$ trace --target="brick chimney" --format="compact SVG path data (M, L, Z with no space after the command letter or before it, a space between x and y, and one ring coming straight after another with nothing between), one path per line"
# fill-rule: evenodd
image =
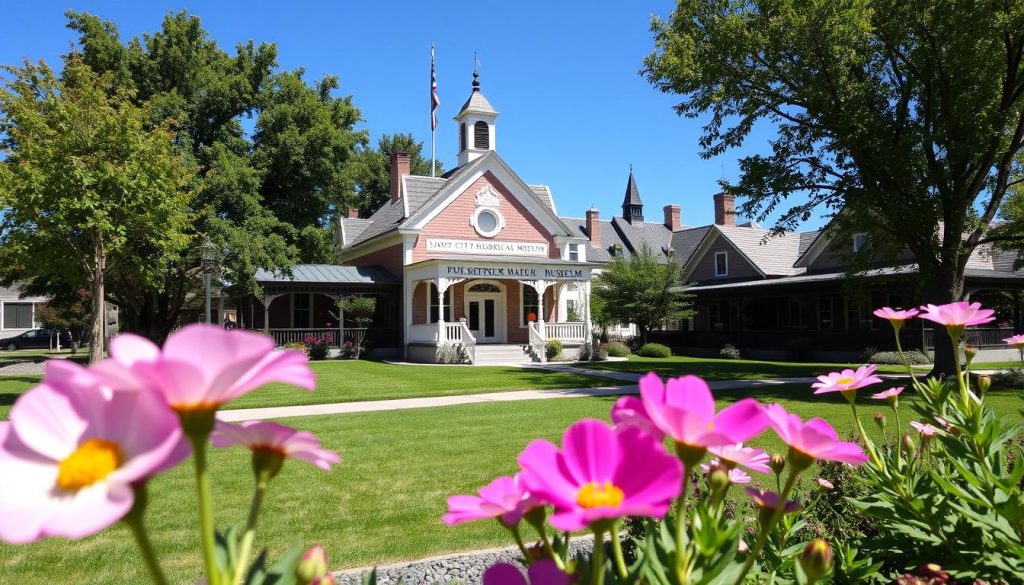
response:
M359 217L359 212L358 208L349 208L347 216L347 218L352 219L358 219Z
M586 211L586 231L592 247L600 247L601 245L599 214L599 210L592 208Z
M411 174L411 169L410 154L406 152L393 152L391 156L390 167L390 180L391 202L397 202L401 197L401 182L403 177Z
M724 193L719 193L714 195L715 221L716 225L736 226L735 203L735 196Z
M664 225L673 232L681 231L681 209L679 205L671 204L664 207Z

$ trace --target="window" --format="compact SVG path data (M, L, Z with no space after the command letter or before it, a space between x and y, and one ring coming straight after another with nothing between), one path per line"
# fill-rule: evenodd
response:
M721 313L721 305L718 303L708 303L708 314L709 328L713 330L721 330L724 326Z
M292 309L292 327L303 328L310 327L311 308L311 295L307 293L292 293L293 300Z
M852 244L854 253L859 252L864 246L867 242L868 235L864 233L854 233Z
M570 261L577 262L579 261L579 245L571 242L568 246L568 258Z
M472 216L471 223L478 234L488 238L496 236L504 226L504 221L499 212L495 209L487 207L479 207Z
M430 319L430 323L437 323L439 315L439 300L438 289L434 283L430 283L430 304L429 309ZM450 288L446 293L445 297L444 316L444 321L451 322L452 308L454 294Z
M835 325L833 314L833 297L821 297L819 300L819 329L833 329Z
M466 127L465 123L460 123L460 151L465 151L467 146L466 144L467 138Z
M485 150L490 148L489 143L489 128L487 122L479 121L474 124L474 148Z
M728 253L724 251L715 252L714 258L715 264L715 277L728 276Z
M6 329L26 329L33 327L32 318L32 303L4 303L3 326Z
M494 293L500 293L501 289L497 285L489 283L479 283L481 284L476 284L469 288L467 292Z
M539 314L539 298L534 288L528 285L522 284L521 287L522 292L521 297L521 324L526 325L529 321L529 314L534 314L535 316Z

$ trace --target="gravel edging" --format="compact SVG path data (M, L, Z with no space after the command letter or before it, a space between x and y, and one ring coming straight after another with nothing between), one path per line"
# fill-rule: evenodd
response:
M381 585L395 585L400 582L404 585L428 585L438 583L460 583L468 585L477 585L481 583L483 572L494 563L505 562L517 564L521 554L517 547L491 549L433 557L411 562L399 563L377 567L377 583ZM361 585L363 574L369 572L373 567L363 567L333 573L341 585ZM588 554L592 551L593 541L591 537L578 537L570 540L570 558L581 552Z

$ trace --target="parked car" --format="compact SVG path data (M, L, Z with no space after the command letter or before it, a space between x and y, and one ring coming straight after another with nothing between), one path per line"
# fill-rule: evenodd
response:
M7 351L12 351L22 349L49 349L51 345L51 338L54 331L47 329L34 329L23 332L19 335L0 339L0 348Z

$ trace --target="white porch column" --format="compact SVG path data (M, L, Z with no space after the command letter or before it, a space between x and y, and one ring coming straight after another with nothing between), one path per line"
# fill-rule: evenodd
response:
M284 294L265 294L263 299L264 313L264 325L263 332L269 335L269 307L272 302Z
M531 281L522 281L526 284L532 287L536 292L538 296L538 331L542 337L546 337L546 331L544 321L544 295L546 290L554 283L550 281L540 280L535 280Z
M590 281L585 281L580 284L581 299L583 307L583 317L585 325L585 331L586 343L593 348L593 327L591 319L591 285Z
M415 289L419 282L414 280L409 279L407 274L403 276L403 310L404 334L402 342L403 348L403 360L409 361L408 349L413 316L413 300Z
M447 342L444 315L444 309L446 305L445 299L447 290L452 286L466 280L459 278L452 278L438 277L436 283L438 294L439 307L438 328L438 345Z
M0 330L4 330L4 312L5 310L4 305L4 301L0 299Z

